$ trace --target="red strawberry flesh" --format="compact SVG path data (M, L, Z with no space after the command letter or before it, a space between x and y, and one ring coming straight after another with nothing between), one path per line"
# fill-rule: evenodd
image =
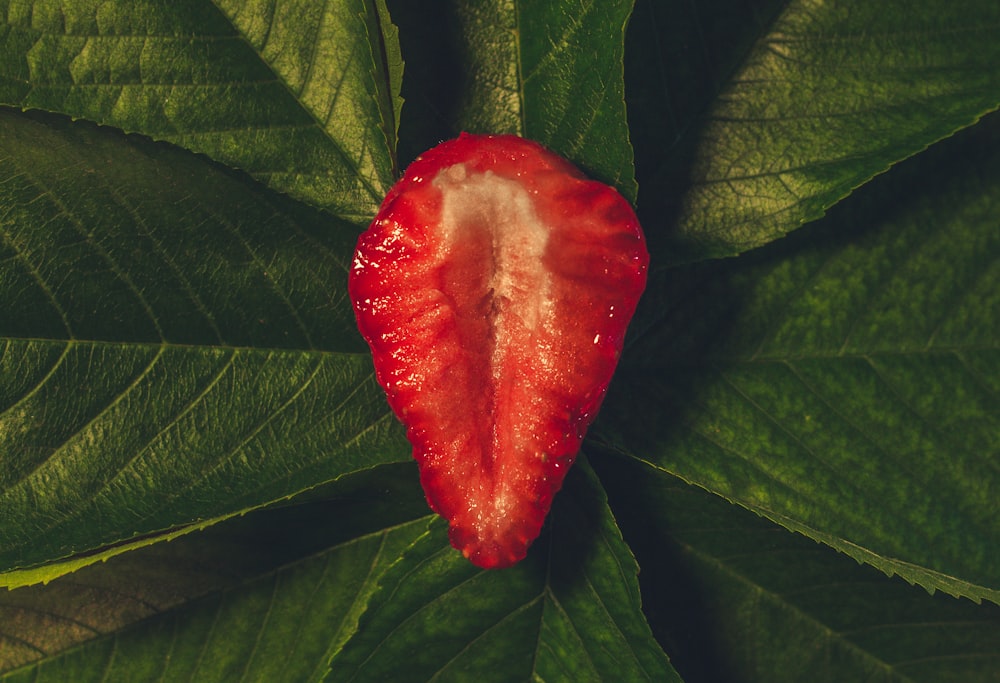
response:
M569 163L535 143L511 135L462 135L419 156L389 193L370 227L359 239L349 285L360 330L372 348L376 374L396 415L405 424L430 507L449 521L451 543L476 565L489 569L510 566L525 557L598 410L620 354L626 327L645 285L648 256L640 226L630 206L613 188L587 179Z

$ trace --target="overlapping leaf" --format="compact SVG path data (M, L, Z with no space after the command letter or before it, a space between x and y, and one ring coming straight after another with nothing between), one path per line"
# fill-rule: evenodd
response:
M605 405L606 438L664 469L887 571L953 594L1000 601L1000 517L996 516L1000 479L996 462L1000 417L996 411L1000 356L997 337L1000 288L1000 168L995 127L984 125L919 158L852 200L822 223L771 248L730 261L679 270L655 280L615 394Z
M407 101L401 126L407 137L402 155L406 159L463 130L478 133L515 133L538 141L585 168L591 175L615 186L632 201L636 192L625 110L622 59L625 26L631 11L631 1L595 2L568 0L542 3L504 2L456 3L444 0L417 3L389 0L393 16L402 29L401 39L408 77L404 89Z
M726 680L748 683L875 681L918 683L994 681L1000 668L1000 606L986 603L981 605L939 594L932 597L923 590L883 576L809 540L788 533L777 526L664 474L614 458L598 462L626 535L643 566L643 593L663 642L673 643L675 664L688 683Z
M243 511L373 464L408 457L354 328L344 283L354 230L264 191L182 151L59 120L34 120L22 114L0 111L0 559L3 570L34 565L144 534Z
M6 0L0 4L0 103L67 114L176 143L250 173L271 187L355 221L367 221L393 180L395 131L398 99L393 97L390 68L382 56L399 48L381 49L382 41L394 37L370 3L361 1L273 3L249 0L118 3L84 0L22 2Z
M550 521L551 530L534 544L527 560L507 571L479 571L448 546L445 523L435 524L435 532L414 546L404 559L387 573L358 634L333 661L329 681L433 680L538 681L590 680L679 681L640 615L634 558L623 542L598 483L588 465L580 461L567 478L567 487L557 498Z
M419 490L410 486L414 473L409 465L351 477L323 490L323 500L254 513L173 542L144 548L45 585L0 592L0 673L0 681L88 680L100 673L106 680L151 681L179 679L213 681L254 680L302 682L323 680L332 654L355 632L357 620L380 576L427 527L427 510Z
M870 178L1000 106L1000 42L1000 6L989 0L957 4L933 0L870 3L854 1L726 2L707 3L646 3L637 12L663 31L650 31L640 26L632 33L645 41L636 46L635 71L648 78L634 93L646 110L639 115L638 141L656 146L644 151L647 161L658 151L661 166L644 179L647 227L671 231L675 254L662 242L661 258L735 254L770 241L813 219ZM644 132L655 128L652 111L657 111L666 134ZM651 75L661 84L661 93L648 85ZM652 59L658 70L641 61Z

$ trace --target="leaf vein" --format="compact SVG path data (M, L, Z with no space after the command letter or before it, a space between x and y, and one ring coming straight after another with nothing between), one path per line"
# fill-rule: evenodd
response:
M324 364L323 358L319 357L315 362L315 366L309 376L303 381L283 404L269 414L249 431L243 439L218 458L212 466L204 470L197 476L179 489L164 497L158 509L160 510L207 479L210 475L216 472L269 424L273 421L297 399L313 381Z
M258 652L266 630L272 616L275 605L276 598L282 578L282 572L276 572L271 579L271 591L269 596L267 608L256 631L254 642L250 650L245 656L244 668L239 677L239 681L245 681L251 676L253 661Z
M53 205L59 209L62 214L66 216L77 233L108 265L111 271L133 294L143 309L159 337L163 340L163 334L157 317L148 301L132 280L122 269L120 265L101 245L92 238L84 227L83 221L72 212L63 200L59 198L54 189L49 187L42 182L40 178L33 176L24 168L27 178L37 187L43 191Z
M143 446L137 449L118 469L116 473L108 478L91 496L91 501L95 502L105 494L124 474L128 469L141 460L143 456L157 439L177 424L199 404L203 401L220 380L233 365L235 361L235 353L230 353L226 363L221 366L202 390L167 422L157 433L150 437ZM58 519L52 521L41 531L48 531L60 524L64 524L89 512L85 506L78 506L73 512Z
M62 352L52 365L40 379L32 386L30 390L9 406L0 411L0 418L16 409L18 406L31 399L51 378L66 359L72 343L64 343ZM5 348L10 345L10 341L6 341Z
M464 654L470 650L475 644L483 639L494 630L500 628L504 623L529 609L543 598L541 594L533 599L511 610L494 623L487 626L445 662L441 664L438 670L432 677L428 679L428 683L439 681L447 668ZM478 625L482 628L482 623Z
M31 277L36 282L59 316L68 336L73 338L73 332L67 312L62 306L56 297L54 292L40 272L14 241L12 234L0 222L0 232L3 236L5 242L14 253L16 258L23 263Z
M178 264L168 253L160 240L155 237L154 231L150 230L147 222L141 213L122 196L109 184L105 184L106 191L131 215L136 225L140 230L152 243L157 253L170 270L174 273L180 282L182 289L194 305L195 309L203 316L214 333L220 345L225 345L225 340L221 331L216 324L214 316L198 295L197 291Z
M126 396L136 388L158 362L164 350L160 349L134 378L99 411L85 424L81 425L75 432L73 436L77 436L84 432L105 416L107 412L124 400ZM58 459L61 453L72 441L71 437L65 440L62 444L55 448L49 456L24 472L18 479L11 482L4 492L4 494L18 487L25 486L45 465ZM44 529L50 529L63 519L56 518ZM33 537L26 542L34 542Z
M302 319L296 306L292 303L291 299L274 278L266 277L266 281L272 290L284 304L301 332L310 352L316 350L308 327ZM243 235L238 227L213 211L213 216L219 225L225 228L243 247L243 248L264 275L268 272L268 265L263 261Z

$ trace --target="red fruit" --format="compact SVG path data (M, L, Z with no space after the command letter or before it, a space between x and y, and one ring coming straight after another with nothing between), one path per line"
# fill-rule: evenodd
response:
M361 331L371 347L378 379L396 416L405 424L430 508L450 521L450 542L478 567L507 567L522 559L533 541L601 403L620 353L626 328L645 285L648 257L640 226L629 204L613 188L585 178L574 166L537 144L512 135L462 135L419 156L389 193L370 227L359 239L348 286Z

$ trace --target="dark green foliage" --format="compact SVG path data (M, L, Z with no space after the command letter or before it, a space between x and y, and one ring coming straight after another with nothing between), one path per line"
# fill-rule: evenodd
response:
M450 0L239 1L0 0L0 586L0 681L488 681L1000 681L1000 118L1000 6L994 1L727 0L510 3ZM602 414L528 559L508 571L479 572L448 546L443 525L427 511L403 435L378 388L345 291L353 244L402 167L421 151L461 131L518 133L546 144L636 203L653 255L652 275Z

